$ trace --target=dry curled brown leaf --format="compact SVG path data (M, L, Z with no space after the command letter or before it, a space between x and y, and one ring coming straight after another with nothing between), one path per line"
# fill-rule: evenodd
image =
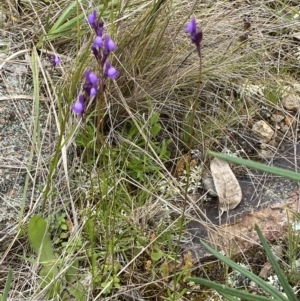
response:
M218 195L219 199L219 204L220 216L226 211L233 209L238 206L241 201L242 197L242 193L241 188L236 178L229 165L226 161L214 157L210 164L211 173L214 181L216 191Z

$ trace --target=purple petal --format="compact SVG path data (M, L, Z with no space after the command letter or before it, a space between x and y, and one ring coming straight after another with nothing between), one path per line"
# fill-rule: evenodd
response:
M116 68L112 67L108 61L106 63L105 75L111 79L116 79L118 77L119 73L119 72Z
M94 41L93 46L94 47L99 47L99 48L103 47L104 43L103 44L103 40L101 36L97 36Z
M88 23L91 25L95 25L97 18L97 13L95 9L89 16L88 14Z
M119 72L116 68L112 67L107 71L107 73L109 78L114 79L115 79L119 76Z
M61 59L59 57L55 56L54 55L54 59L53 62L54 60L54 65L57 66L61 63Z
M90 97L92 97L96 95L97 93L97 89L94 87L93 86L90 90Z
M76 114L80 114L81 116L84 112L84 96L81 94L79 97L78 101L73 105L71 109L72 109L72 111Z
M96 74L92 73L90 73L89 78L90 83L95 84L99 83L98 82L98 78Z
M97 84L98 82L98 78L96 74L87 70L85 74L86 74L86 81L89 83L93 84Z
M110 52L111 52L115 50L116 48L117 50L117 46L116 45L110 37L111 36L106 36L105 39L105 47L109 53Z
M61 62L61 60L58 56L54 55L51 55L50 58L51 62L53 66L53 67L57 67Z
M186 32L191 34L195 34L197 29L197 25L195 17L193 17L191 21L187 24L186 31Z

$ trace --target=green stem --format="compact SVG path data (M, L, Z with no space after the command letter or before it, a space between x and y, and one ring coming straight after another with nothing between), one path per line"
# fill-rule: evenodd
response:
M199 66L198 83L196 91L195 90L194 101L192 107L190 122L189 133L189 139L190 137L189 146L189 157L191 157L191 150L194 145L194 139L195 141L194 132L194 122L197 106L198 108L199 102L199 98L200 90L202 82L201 83L202 73L202 61L201 54L199 51ZM184 200L183 204L182 213L180 219L179 233L178 237L177 250L181 249L180 248L180 243L182 235L183 235L184 227L185 214L187 206L188 200L188 190L190 179L190 166L188 166L187 173L187 182L185 187L184 196ZM175 271L174 276L174 292L176 292L177 281L176 276L177 273ZM178 254L178 252L176 252L175 257L175 262L177 262ZM175 301L176 299L176 294L173 294L173 300Z

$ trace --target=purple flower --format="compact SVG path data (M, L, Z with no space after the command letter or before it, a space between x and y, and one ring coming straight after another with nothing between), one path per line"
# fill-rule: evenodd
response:
M117 47L113 40L111 39L109 35L108 34L105 38L104 43L104 47L103 54L101 59L102 63L103 66L107 60L108 57L110 53L111 52L118 48Z
M195 17L193 17L191 21L187 24L186 31L186 32L191 34L191 35L196 33L197 29L197 25Z
M186 32L190 34L190 37L193 43L195 43L197 47L200 47L201 39L202 41L203 35L202 30L197 27L197 23L195 17L193 17L191 21L187 24L186 31Z
M84 91L91 97L95 96L97 94L98 88L99 79L96 74L87 70L85 73L86 79L85 83L83 87Z
M90 97L94 97L97 93L97 88L93 87L90 89Z
M88 17L87 19L88 23L92 26L97 36L102 37L103 33L103 29L104 23L102 20L98 21L97 18L97 13L95 9Z
M72 111L76 114L83 115L85 107L84 109L84 103L85 99L83 94L80 94L80 95L77 101L72 107Z
M119 73L119 72L116 68L112 67L110 63L108 62L110 61L106 61L105 66L105 76L111 79L116 79L118 77Z
M97 85L99 80L96 74L87 70L86 73L86 79L87 83L89 83L93 85Z
M105 40L104 45L108 53L109 53L115 50L116 48L117 50L117 46L116 45L110 37L110 36L107 35L105 38Z
M186 31L188 33L190 33L190 35L192 42L196 44L200 44L201 40L202 40L203 34L201 30L197 27L197 23L195 17L193 17L191 21L187 24Z
M58 56L54 55L51 55L50 58L51 62L53 66L53 67L57 67L61 62L61 60Z
M97 17L97 13L95 9L90 15L89 14L87 19L89 24L94 27L96 26Z
M97 36L94 41L93 46L93 47L97 48L96 47L100 48L103 47L104 43L103 44L103 40L101 36Z

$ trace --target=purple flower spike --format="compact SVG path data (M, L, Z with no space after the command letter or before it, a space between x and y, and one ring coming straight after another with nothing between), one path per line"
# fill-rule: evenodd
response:
M90 15L88 15L87 21L88 19L88 23L94 27L96 25L97 17L97 13L95 9Z
M200 58L201 55L200 48L200 44L202 40L203 36L203 34L202 30L197 27L197 23L195 17L193 17L191 21L187 24L186 31L186 32L190 34L191 41L196 45L197 51Z
M107 36L105 37L105 41L104 45L106 49L109 53L115 50L116 48L117 50L117 46L116 45L110 37L111 36Z
M119 74L119 72L116 68L112 67L110 63L107 61L106 60L105 67L105 76L106 76L111 79L113 79L113 80L117 78Z
M195 17L193 17L191 21L187 24L186 31L188 33L190 33L190 35L192 42L199 46L203 36L202 30L197 27L197 23Z
M84 95L82 94L80 94L79 98L76 103L72 106L72 111L76 114L83 115L84 111Z

